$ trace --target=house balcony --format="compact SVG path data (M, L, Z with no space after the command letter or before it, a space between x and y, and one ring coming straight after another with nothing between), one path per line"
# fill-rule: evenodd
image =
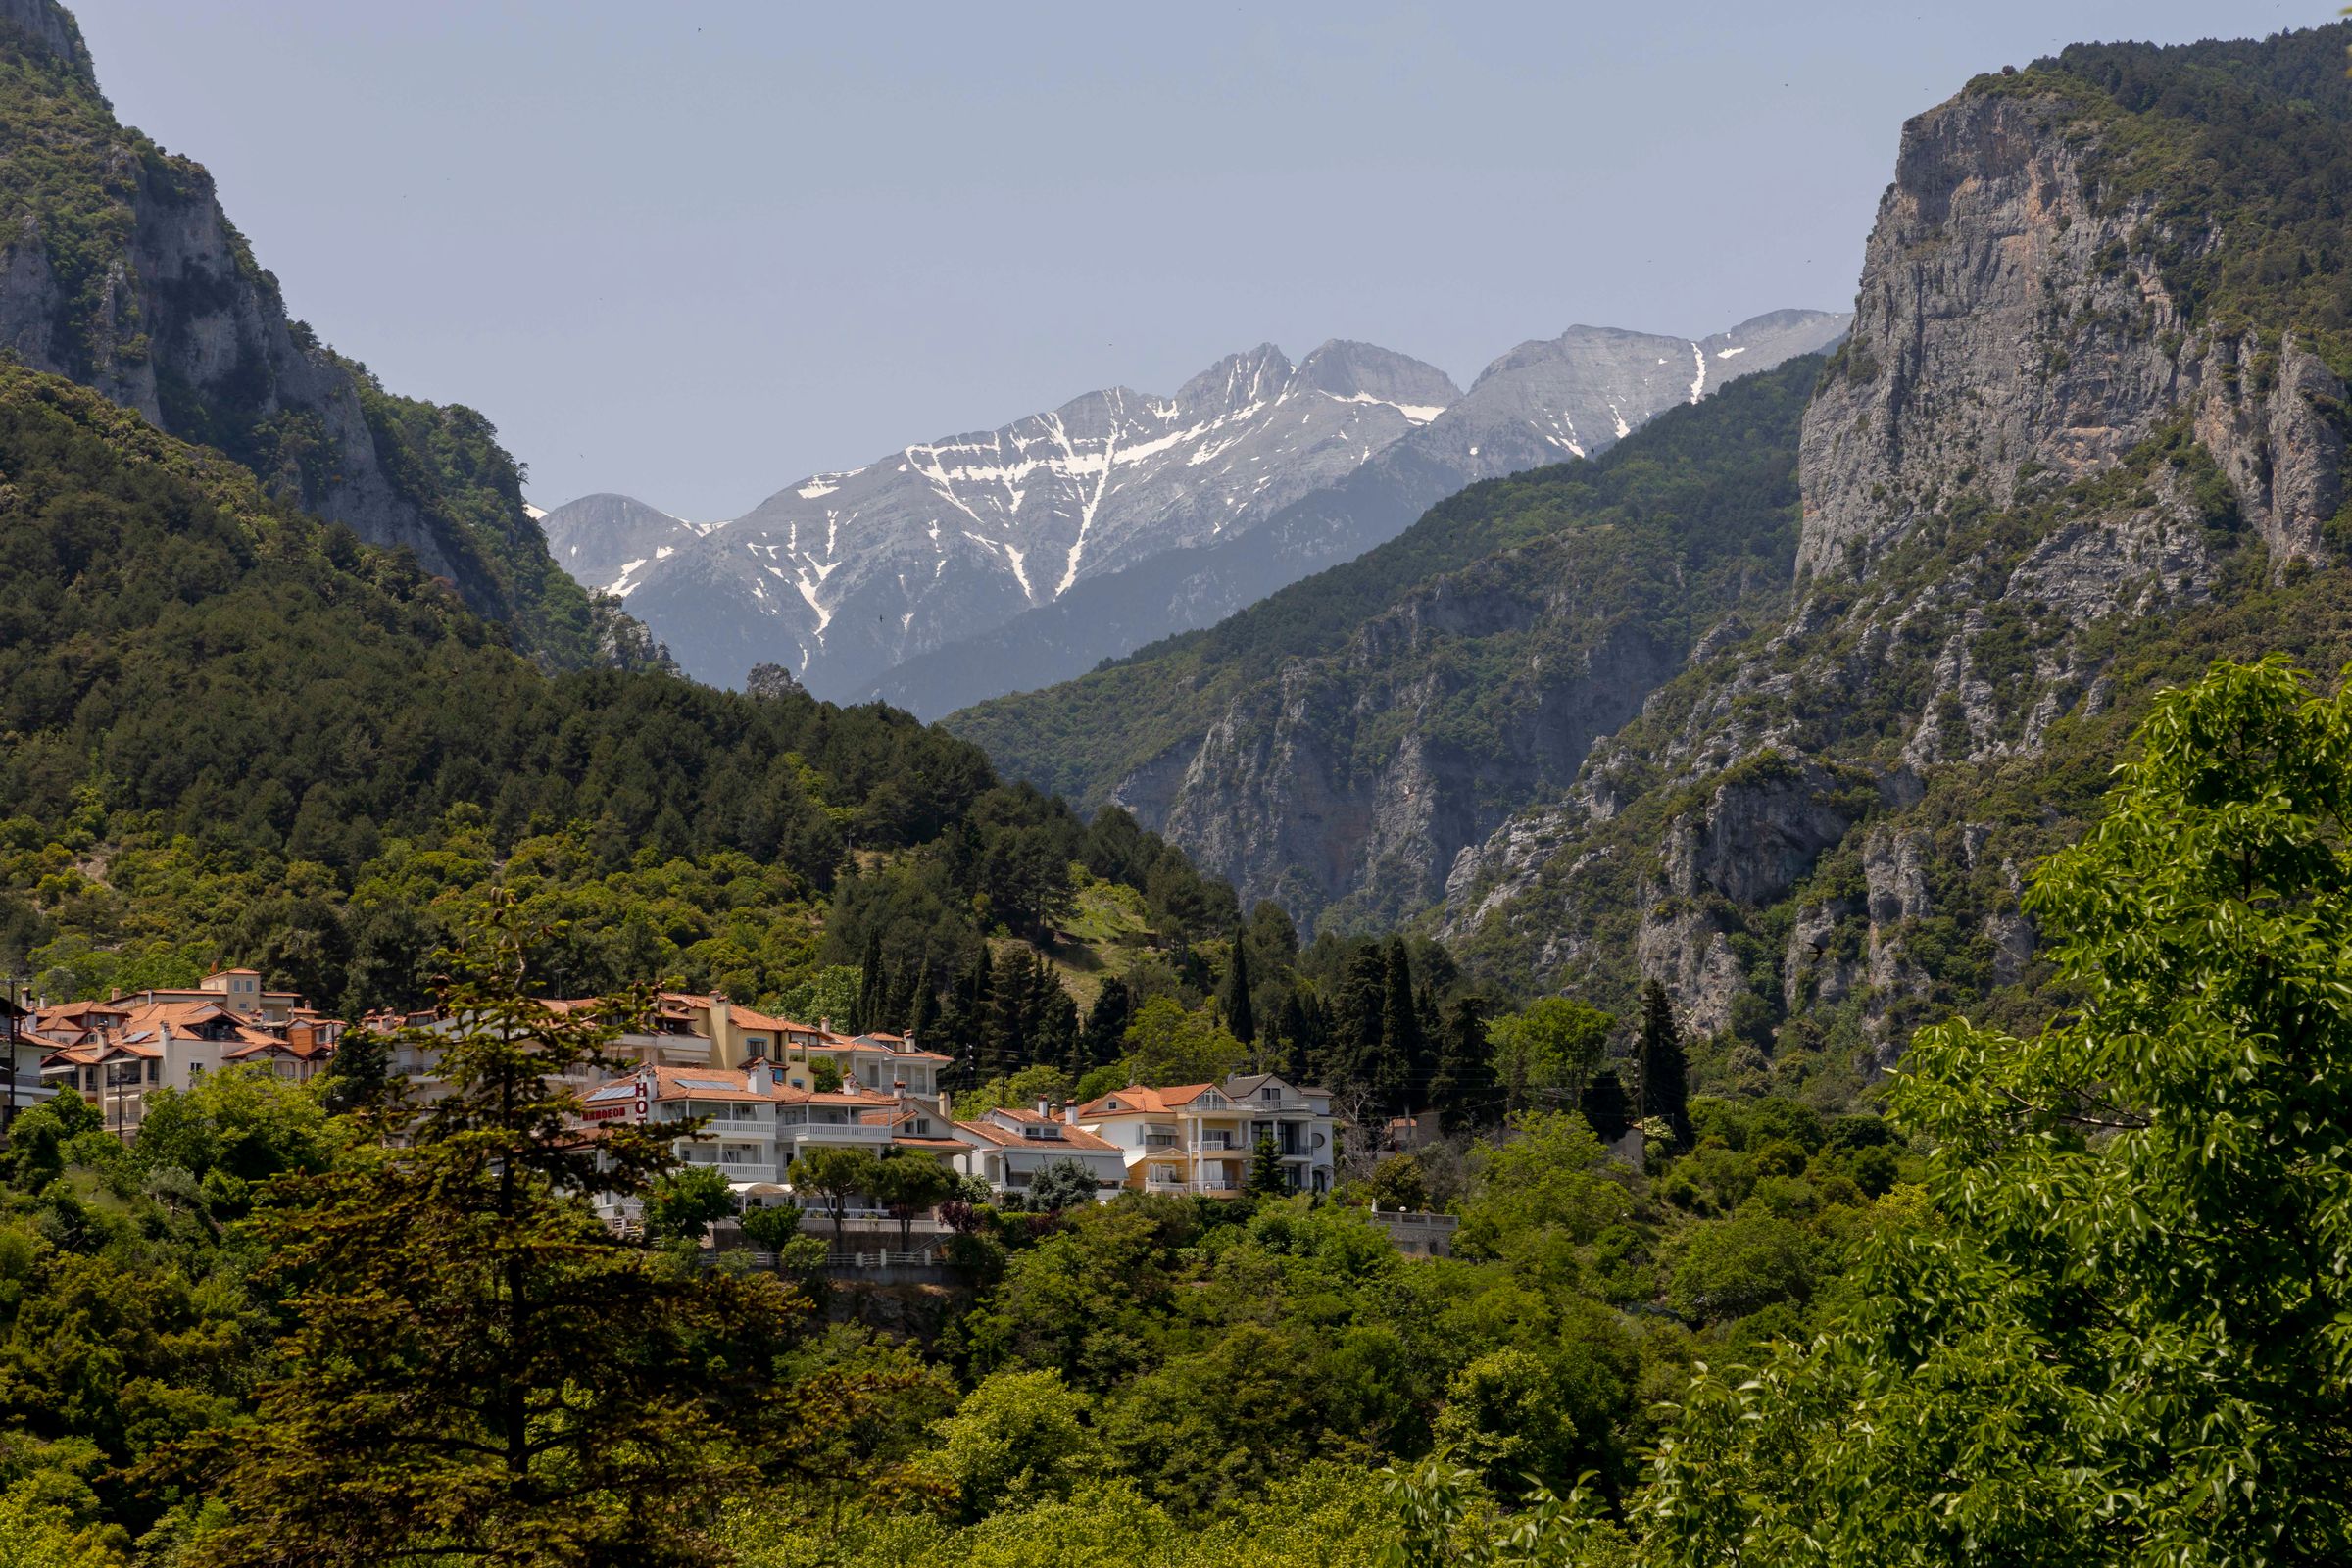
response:
M785 1126L776 1130L775 1140L801 1144L889 1146L893 1138L892 1129L886 1125L860 1124L807 1124Z

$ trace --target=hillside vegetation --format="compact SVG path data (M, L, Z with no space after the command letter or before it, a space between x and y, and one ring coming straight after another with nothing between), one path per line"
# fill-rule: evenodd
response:
M24 362L97 388L183 439L219 450L249 469L271 495L349 522L379 543L411 542L518 647L560 667L645 662L659 656L612 604L597 604L556 565L521 500L522 470L480 413L394 395L360 364L321 345L305 323L288 319L277 283L219 207L209 172L116 120L73 19L50 0L24 0L23 21L0 20L0 201L8 272L0 287L0 339Z
M136 416L56 377L0 368L0 934L14 968L58 999L123 986L188 983L219 961L248 961L333 1009L416 1005L429 997L432 956L493 879L535 891L570 930L541 978L566 994L663 979L771 999L813 975L830 925L836 962L857 963L870 924L893 922L892 962L927 968L935 989L962 970L992 927L1030 931L1081 861L1102 878L1132 878L1150 917L1174 938L1230 927L1231 896L1200 883L1179 857L1110 819L1094 835L1058 802L1000 786L979 751L884 709L838 710L799 695L758 699L722 694L661 673L545 672L412 563L266 497L241 466L162 435Z

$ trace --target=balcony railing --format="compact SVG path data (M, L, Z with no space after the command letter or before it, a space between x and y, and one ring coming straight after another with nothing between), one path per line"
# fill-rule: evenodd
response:
M808 1124L804 1125L788 1125L778 1129L777 1137L800 1142L832 1143L890 1143L894 1135L887 1125L855 1124Z

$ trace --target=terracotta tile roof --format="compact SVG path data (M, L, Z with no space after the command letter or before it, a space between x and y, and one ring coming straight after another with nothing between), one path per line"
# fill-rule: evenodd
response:
M1135 1113L1165 1114L1189 1103L1202 1093L1218 1086L1208 1083L1156 1088L1131 1085L1082 1104L1075 1112L1081 1120L1099 1116ZM1116 1101L1117 1110L1108 1108Z
M1092 1152L1117 1152L1118 1147L1080 1127L1061 1123L1054 1123L1059 1130L1058 1136L1039 1136L1034 1128L1051 1119L1037 1116L1034 1112L1019 1113L1024 1125L1018 1129L991 1122L985 1118L955 1121L956 1127L1000 1147L1046 1150L1064 1149Z

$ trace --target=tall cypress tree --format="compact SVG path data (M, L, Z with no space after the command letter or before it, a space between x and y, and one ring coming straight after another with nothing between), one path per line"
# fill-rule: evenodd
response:
M1121 977L1105 978L1088 1014L1080 1037L1086 1069L1108 1065L1118 1060L1125 1051L1124 1038L1134 1012L1132 990Z
M901 1015L904 1034L919 1043L933 1033L939 1017L937 994L932 984L929 967L926 961L915 970L912 989Z
M1043 993L1035 1010L1031 1046L1034 1061L1064 1067L1076 1058L1079 1048L1081 1022L1075 1002L1050 967L1041 964L1045 978Z
M1371 1087L1382 1056L1383 1021L1388 993L1388 960L1381 946L1367 942L1355 954L1342 982L1320 1061L1314 1064L1314 1073L1334 1089L1350 1086Z
M1639 1053L1640 1058L1639 1114L1644 1119L1661 1119L1669 1125L1678 1144L1688 1144L1691 1133L1688 1110L1688 1067L1678 1025L1668 997L1661 983L1651 979L1644 988Z
M950 1054L956 1059L950 1073L957 1088L970 1089L982 1081L982 1057L986 1049L993 1002L991 956L984 943L979 951L972 970L957 990L952 1008L944 1022L943 1031L949 1038Z
M1446 1014L1428 1093L1428 1105L1439 1113L1445 1131L1458 1130L1488 1119L1496 1102L1496 1089L1487 1032L1486 1004L1483 999L1471 994L1458 999Z
M1429 1058L1414 990L1409 952L1400 936L1388 943L1379 1066L1371 1081L1381 1102L1395 1114L1415 1109L1424 1095Z
M1247 1045L1255 1044L1257 1032L1252 1004L1246 944L1242 930L1237 927L1233 934L1224 1006L1227 1028L1234 1037Z
M859 987L852 1017L846 1025L851 1034L866 1033L883 1027L883 1016L887 1009L887 984L882 957L880 932L876 929L868 933L862 956Z
M1277 1071L1301 1083L1327 1071L1325 1064L1328 1024L1325 1007L1313 994L1295 984L1286 996L1277 1017L1280 1048L1276 1060Z

